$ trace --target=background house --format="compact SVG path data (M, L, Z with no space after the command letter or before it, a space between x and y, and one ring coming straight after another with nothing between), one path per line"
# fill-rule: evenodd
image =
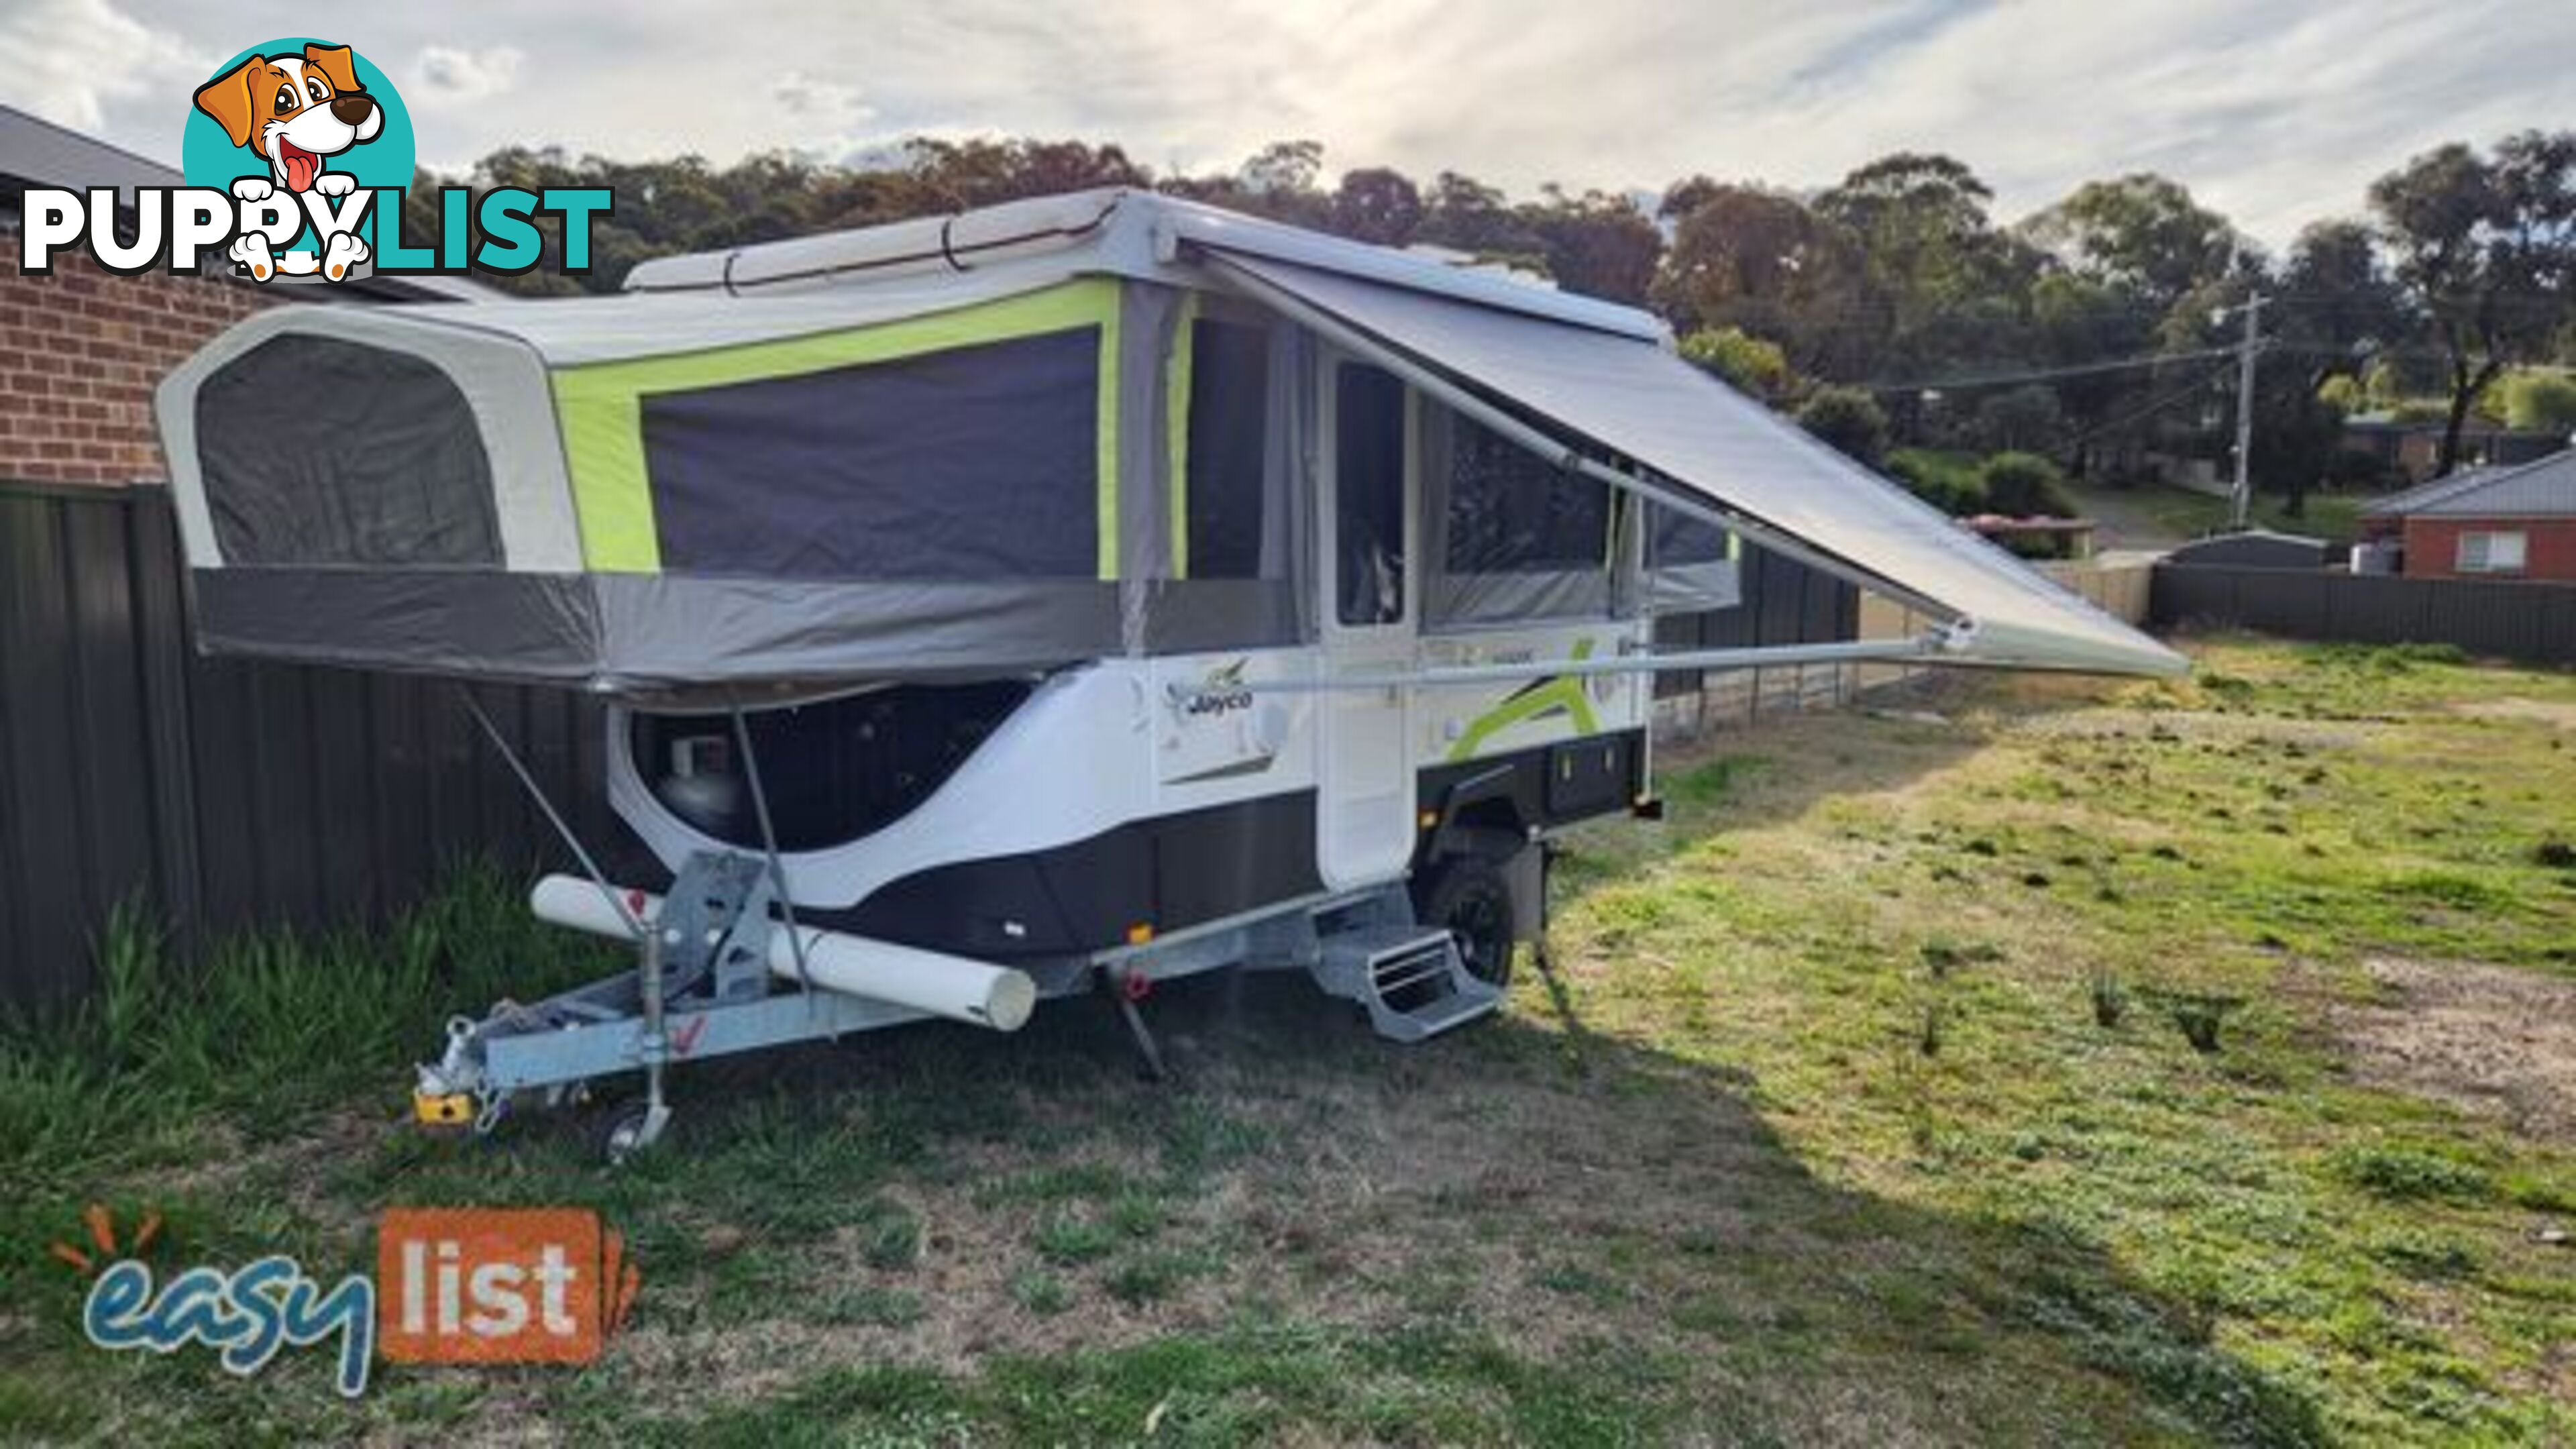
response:
M2576 451L2564 450L2518 466L2479 469L2432 482L2378 500L2362 513L2365 536L2395 540L2402 549L2402 573L2417 578L2475 577L2576 582Z
M2344 423L2344 445L2353 451L2367 453L2410 482L2423 482L2436 470L2445 425L2443 421L2407 419L2392 412L2355 413ZM2508 467L2536 460L2567 447L2570 441L2562 432L2511 428L2473 415L2462 427L2459 455L2463 466Z
M493 294L463 279L366 277L347 284L263 287L228 275L111 274L85 258L60 257L48 276L25 276L15 264L20 195L30 186L114 187L129 204L137 186L173 187L185 184L180 172L0 105L0 218L0 237L14 263L0 273L0 480L112 487L166 480L150 410L152 390L162 375L218 331L262 308L294 302L401 303Z

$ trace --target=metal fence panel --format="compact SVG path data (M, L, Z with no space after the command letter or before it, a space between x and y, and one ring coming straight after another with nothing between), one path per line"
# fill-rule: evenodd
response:
M2541 664L2576 664L2576 584L2416 578L2221 566L2160 564L2154 571L2151 600L2152 621L2161 626L2214 625L2242 627L2290 638L2379 644L2448 643L2472 655Z
M140 901L189 953L210 934L254 926L317 926L382 918L471 853L527 864L554 861L557 845L469 722L452 686L433 681L202 657L190 641L170 500L162 489L98 490L0 485L0 1002L32 1007L78 993L91 981L97 933L119 901ZM545 783L624 869L645 868L649 859L605 809L598 705L569 691L486 689L478 693Z

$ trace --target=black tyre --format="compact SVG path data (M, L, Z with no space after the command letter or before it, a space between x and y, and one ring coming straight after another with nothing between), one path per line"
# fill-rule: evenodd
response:
M1509 984L1515 955L1513 929L1516 912L1510 883L1496 862L1482 857L1459 856L1438 865L1419 889L1416 898L1417 915L1423 923L1445 927L1455 934L1468 972L1481 980L1501 988Z

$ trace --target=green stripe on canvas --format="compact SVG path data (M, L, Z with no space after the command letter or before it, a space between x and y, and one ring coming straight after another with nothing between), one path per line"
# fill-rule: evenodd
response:
M1167 462L1170 506L1170 552L1173 578L1189 578L1187 511L1188 417L1194 361L1195 324L1199 310L1198 293L1186 294L1175 324L1176 329L1166 379Z
M553 371L551 381L588 569L605 572L659 572L660 556L641 436L641 401L645 396L785 377L1078 328L1099 327L1102 336L1097 471L1102 495L1100 577L1115 578L1117 283L1096 277L1000 300L886 324L679 354L566 367Z
M1121 307L1116 283L1098 282L1106 299L1101 308L1097 397L1096 402L1097 576L1105 582L1119 578L1119 448Z
M559 372L552 377L555 403L572 490L585 567L598 572L659 573L658 537L642 447L639 398L632 392L568 386L568 374Z

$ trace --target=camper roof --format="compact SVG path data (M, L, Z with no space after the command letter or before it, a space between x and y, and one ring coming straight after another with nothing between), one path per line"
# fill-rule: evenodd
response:
M743 297L891 285L925 277L964 278L995 267L1037 262L1036 275L1115 274L1148 281L1173 281L1172 266L1192 246L1288 262L1539 318L1646 340L1664 339L1669 331L1653 314L1441 259L1343 239L1147 191L1105 188L854 230L642 262L626 278L630 294L713 294Z

